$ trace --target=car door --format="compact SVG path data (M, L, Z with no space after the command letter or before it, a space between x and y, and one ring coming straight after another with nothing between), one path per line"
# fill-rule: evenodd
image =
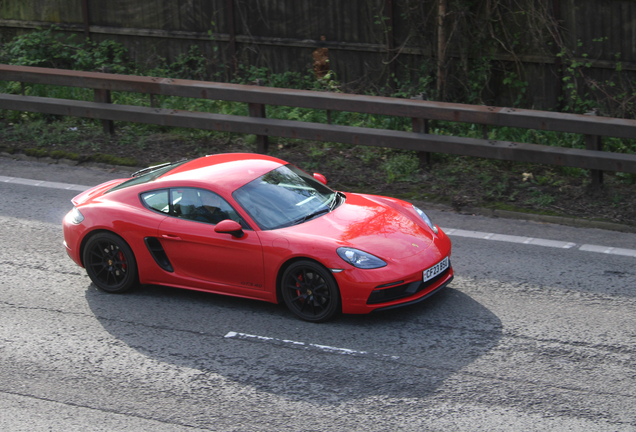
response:
M245 288L264 289L263 253L260 241L256 233L242 220L240 216L222 197L208 190L196 188L170 188L170 216L161 222L158 232L160 240L168 257L174 268L175 274L210 282L226 287L233 286ZM218 233L214 230L216 223L226 219L233 219L243 226L243 234L240 238L228 233Z

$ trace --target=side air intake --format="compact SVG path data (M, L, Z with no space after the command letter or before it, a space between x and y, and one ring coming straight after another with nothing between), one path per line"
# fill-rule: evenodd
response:
M175 272L160 242L157 238L153 237L145 237L144 241L150 253L157 264L164 270L170 272Z

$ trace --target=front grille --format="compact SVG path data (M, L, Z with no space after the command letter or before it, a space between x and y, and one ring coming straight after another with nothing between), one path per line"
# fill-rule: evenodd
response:
M411 296L433 285L438 281L443 278L449 273L451 266L449 265L447 269L432 279L425 282L418 281L393 287L382 289L374 289L368 299L366 304L374 304L387 302Z

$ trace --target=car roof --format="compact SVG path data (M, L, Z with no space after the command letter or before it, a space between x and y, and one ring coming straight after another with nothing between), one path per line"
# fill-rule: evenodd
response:
M155 184L166 182L197 182L220 186L227 190L232 191L242 186L274 169L288 163L280 159L265 155L245 153L229 153L210 155L187 162L164 174L155 180Z

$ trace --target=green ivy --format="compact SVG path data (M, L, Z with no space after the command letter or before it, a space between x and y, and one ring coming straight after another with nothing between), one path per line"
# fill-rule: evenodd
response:
M99 43L88 40L82 41L77 41L76 36L59 33L59 28L54 26L45 30L40 29L17 37L0 47L0 61L5 64L91 71L106 69L113 73L135 73L134 64L130 61L127 49L122 45L111 40L106 40Z

